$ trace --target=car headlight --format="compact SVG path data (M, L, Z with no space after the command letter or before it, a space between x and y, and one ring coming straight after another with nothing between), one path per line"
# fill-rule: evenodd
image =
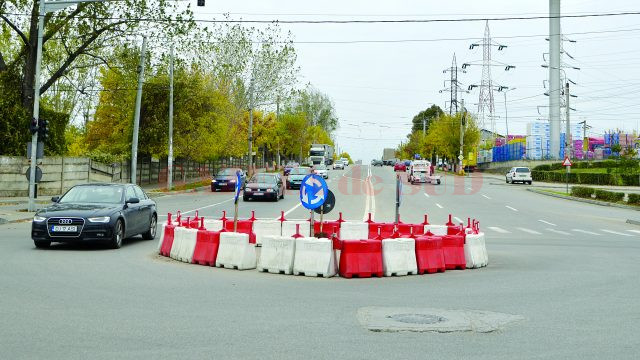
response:
M107 223L110 221L110 217L109 216L105 216L103 217L98 217L88 218L88 221L94 223Z
M250 192L253 190L250 188L245 188L245 192Z
M216 180L214 179L211 180L212 183L216 183Z
M229 183L234 183L237 181L235 180L230 180Z
M33 221L36 222L41 223L39 222L43 222L47 219L44 217L40 216L36 215L35 217L34 215Z
M267 192L271 192L275 191L271 188L266 189Z

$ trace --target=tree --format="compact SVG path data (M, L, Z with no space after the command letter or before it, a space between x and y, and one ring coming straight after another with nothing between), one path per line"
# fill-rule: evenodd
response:
M341 158L345 158L347 159L349 164L353 164L353 162L350 156L347 152L342 152L339 157Z
M432 121L440 116L444 115L444 113L440 107L434 104L427 109L420 112L412 118L412 133L418 131L423 131L423 121L425 121L425 130L427 131Z
M425 139L427 143L434 148L437 154L449 158L455 158L459 155L460 147L460 128L462 113L458 113L453 115L444 114L434 121L432 121ZM465 154L475 149L480 139L480 130L477 125L475 119L467 112L466 119L466 125L464 128L464 142L463 153Z
M327 95L309 85L304 89L296 91L289 106L291 111L296 112L301 112L307 114L308 123L312 126L320 126L326 133L331 134L337 128L338 120L333 103Z

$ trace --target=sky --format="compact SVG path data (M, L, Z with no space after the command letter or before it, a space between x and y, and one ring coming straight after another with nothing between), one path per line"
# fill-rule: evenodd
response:
M300 87L309 82L333 100L340 124L334 135L337 148L366 163L382 156L383 147L397 147L410 131L412 117L433 104L448 108L449 93L439 91L448 87L449 75L442 72L450 66L455 52L458 65L473 63L457 77L465 89L471 84L480 84L483 54L480 47L470 50L470 44L481 41L485 31L485 20L470 21L414 23L280 24L281 28L292 33L300 68ZM566 76L575 83L570 92L578 97L571 99L571 122L585 121L590 125L587 136L602 136L605 131L618 129L628 132L637 130L640 117L640 103L637 99L640 85L640 50L638 39L640 35L640 15L561 18L562 33L573 42L563 42L564 50L574 59L564 56ZM255 20L381 20L471 19L548 16L548 1L533 0L505 1L482 0L418 1L399 0L385 1L326 0L319 2L280 0L262 0L206 1L206 7L194 7L197 19L221 19L223 13L229 13L232 19ZM506 72L503 65L491 67L493 83L510 88L506 93L494 92L496 132L504 135L508 122L509 134L526 134L526 123L548 119L548 100L543 83L548 77L548 70L541 67L548 52L549 19L544 19L488 21L493 42L508 46L501 51L492 48L492 61L517 67ZM561 15L601 14L639 11L637 0L561 0ZM477 89L460 95L469 111L477 111L479 93Z

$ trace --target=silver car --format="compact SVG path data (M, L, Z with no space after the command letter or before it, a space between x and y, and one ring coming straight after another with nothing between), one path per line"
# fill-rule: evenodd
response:
M519 182L526 183L530 185L532 184L532 177L531 170L527 167L512 167L505 177L506 183L514 183Z

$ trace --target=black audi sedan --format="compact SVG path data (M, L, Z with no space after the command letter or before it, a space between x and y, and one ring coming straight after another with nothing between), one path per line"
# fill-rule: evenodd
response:
M246 201L253 199L270 199L276 201L284 198L284 188L282 179L279 173L258 173L253 175L244 187L243 200Z
M243 184L245 181L245 175L243 171L239 168L226 168L219 171L211 181L211 192L220 191L234 191L236 185L237 177L236 173L239 171L241 173L241 177Z
M36 212L32 222L31 236L37 248L48 248L52 242L78 242L95 241L106 242L113 248L121 248L123 239L141 234L144 239L151 240L155 238L157 219L156 204L154 200L150 199L142 189L136 185L130 184L117 184L93 183L74 186L61 197L52 198L53 204Z

